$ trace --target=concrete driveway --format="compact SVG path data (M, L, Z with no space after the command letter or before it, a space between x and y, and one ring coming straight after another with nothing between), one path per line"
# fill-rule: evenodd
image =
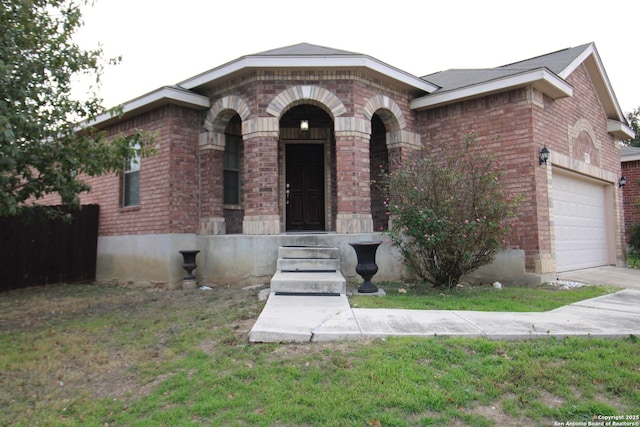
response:
M558 279L562 280L573 281L596 285L597 284L609 285L626 288L640 289L640 270L630 268L609 266L608 266L566 272L558 274Z

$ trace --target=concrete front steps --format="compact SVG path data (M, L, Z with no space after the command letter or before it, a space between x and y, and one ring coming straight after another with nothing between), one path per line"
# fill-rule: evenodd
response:
M346 295L346 281L340 272L339 248L326 247L282 246L278 251L277 270L271 280L270 293L278 295L323 295L327 296L336 295Z
M278 249L277 271L272 278L269 297L264 308L250 332L249 337L250 342L313 342L317 330L335 322L336 316L340 319L339 337L344 338L358 336L359 332L351 311L346 294L346 281L340 271L339 248L316 246L312 247L294 246L283 246ZM341 329L350 324L347 333ZM333 334L327 334L334 338Z

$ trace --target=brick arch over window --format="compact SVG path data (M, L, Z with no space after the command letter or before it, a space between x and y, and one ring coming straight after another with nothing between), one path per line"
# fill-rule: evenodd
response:
M199 233L205 235L225 234L229 232L236 232L241 226L235 224L240 221L233 221L237 215L242 216L242 210L236 210L230 211L225 208L224 199L224 167L225 150L227 146L227 138L224 132L236 113L243 122L249 117L250 111L248 104L243 98L236 96L227 96L216 101L210 109L205 119L199 142L200 181L199 185L201 190L200 227Z
M250 114L250 110L247 102L239 96L231 95L220 99L213 104L210 109L204 122L203 126L205 130L210 131L223 133L230 119L237 113L240 117L242 121L246 120Z
M320 106L325 107L327 111L334 119L347 112L347 109L337 96L329 90L316 86L301 85L289 88L276 96L270 103L266 110L271 115L278 118L291 107L309 101L313 101Z
M374 114L377 114L383 122L388 133L406 128L406 121L400 108L394 100L384 95L376 95L369 99L363 108L363 114L367 120L371 120Z

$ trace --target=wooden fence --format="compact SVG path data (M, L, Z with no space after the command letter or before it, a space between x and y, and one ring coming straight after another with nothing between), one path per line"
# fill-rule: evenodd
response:
M57 283L64 283L95 280L99 211L99 205L85 205L79 210L68 210L58 207L61 212L70 214L73 221L67 222L59 218L52 218L44 216L36 210L28 210L20 216L0 218L0 292L13 289Z

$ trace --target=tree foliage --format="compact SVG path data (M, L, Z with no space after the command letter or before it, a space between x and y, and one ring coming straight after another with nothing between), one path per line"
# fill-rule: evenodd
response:
M101 100L95 93L88 93L85 100L73 99L72 86L79 77L85 75L95 79L97 89L106 62L101 49L83 50L71 38L82 25L81 3L71 0L4 0L0 6L0 112L0 216L16 214L25 206L50 193L58 193L63 204L79 205L79 194L90 189L82 178L122 170L124 158L148 152L150 139L141 132L107 141L101 133L87 125L104 111Z
M509 230L509 221L515 214L515 200L505 196L500 178L502 174L497 163L483 155L479 149L473 149L474 135L469 133L462 144L461 150L444 159L430 152L415 156L403 164L397 171L385 175L384 182L388 196L386 202L391 219L389 234L393 242L399 247L405 263L424 281L436 287L450 288L458 284L461 277L484 265L491 263L502 244Z
M632 112L627 114L627 119L631 128L635 133L635 137L628 141L628 145L635 147L640 147L640 125L639 121L640 115L640 106Z

